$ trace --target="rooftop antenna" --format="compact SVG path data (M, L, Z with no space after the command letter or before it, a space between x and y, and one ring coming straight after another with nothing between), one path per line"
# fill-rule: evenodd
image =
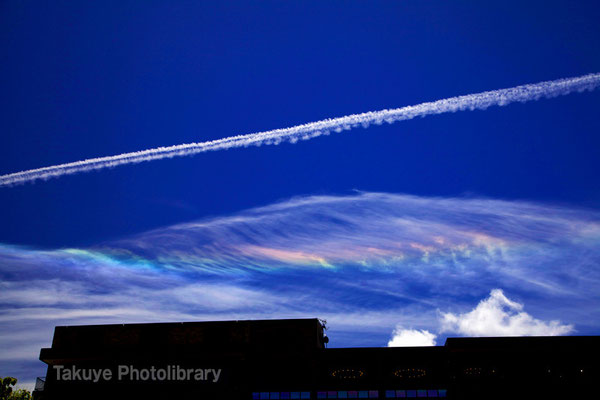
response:
M327 321L324 319L318 319L318 320L322 327L323 331L323 343L326 348L329 341L329 339L325 332L328 328L327 325Z

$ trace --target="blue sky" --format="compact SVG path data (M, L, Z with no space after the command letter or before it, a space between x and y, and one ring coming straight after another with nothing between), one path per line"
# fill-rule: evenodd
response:
M598 334L600 188L597 177L600 166L600 92L595 91L477 111L448 114L349 131L291 144L243 148L125 166L9 187L0 187L0 319L0 346L13 349L0 360L0 376L12 374L26 381L44 373L43 364L36 360L40 347L49 345L53 326L61 324L316 316L329 318L333 346L385 346L395 331L432 333L440 345L446 335L517 334ZM131 1L82 3L4 1L0 7L0 130L0 175L83 159L267 130L356 113L412 105L454 96L599 72L600 5L593 1L472 2L462 1L201 2ZM493 316L493 322L481 328L481 315Z

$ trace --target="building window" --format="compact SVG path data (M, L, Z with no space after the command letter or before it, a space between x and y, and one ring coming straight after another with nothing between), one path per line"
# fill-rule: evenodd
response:
M310 392L301 392L252 392L252 400L277 400L298 399L311 399Z
M421 368L401 368L394 371L393 374L395 377L403 379L416 379L424 377L427 373L425 369Z
M415 398L421 397L434 398L445 398L447 393L446 389L423 389L419 390L385 390L385 398L408 398L406 397Z

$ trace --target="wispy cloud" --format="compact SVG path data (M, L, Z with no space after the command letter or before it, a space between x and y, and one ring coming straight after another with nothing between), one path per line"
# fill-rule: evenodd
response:
M167 158L186 156L206 152L241 147L279 144L286 141L291 143L358 127L367 127L372 124L392 123L425 116L471 110L484 110L492 106L502 106L517 102L525 102L564 95L577 91L593 90L600 86L600 74L596 73L573 78L561 79L460 96L399 108L356 114L299 125L293 127L235 136L204 142L177 145L90 159L13 173L0 176L0 186L5 186L94 170Z
M446 328L457 334L485 334L491 332L475 328L480 315L496 316L495 327L519 332L568 332L565 327L572 326L580 333L598 332L600 292L600 213L592 210L574 209L521 201L463 198L433 198L381 193L359 193L347 196L306 196L234 214L163 228L89 248L42 250L0 244L0 347L12 349L0 359L0 370L8 371L37 355L40 347L49 346L54 325L172 321L318 317L328 319L332 346L386 345L395 326L398 334L395 343L407 343L408 338L428 339L427 332L441 336L440 314L449 315ZM496 288L503 288L510 297L493 296L473 310L474 305ZM527 303L527 314L523 314L508 297Z

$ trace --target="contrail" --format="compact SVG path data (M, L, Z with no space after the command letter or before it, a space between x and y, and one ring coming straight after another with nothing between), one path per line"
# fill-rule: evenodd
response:
M174 157L186 156L204 152L254 145L277 144L286 141L293 143L328 134L332 131L339 132L361 126L366 128L371 124L391 123L429 115L468 110L483 110L492 106L502 106L515 102L523 102L565 95L575 91L581 92L596 89L600 84L600 72L577 77L561 79L454 97L405 107L351 115L304 124L286 128L229 137L210 141L177 145L90 159L13 173L0 176L0 186L5 186L104 168Z

